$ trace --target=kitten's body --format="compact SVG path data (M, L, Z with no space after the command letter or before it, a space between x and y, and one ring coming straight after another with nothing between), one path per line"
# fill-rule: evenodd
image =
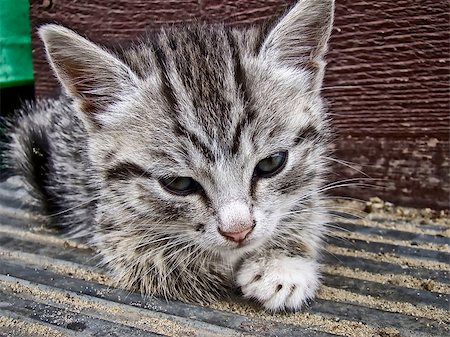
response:
M154 37L144 39L131 48L116 54L103 50L67 29L47 25L41 33L54 69L70 98L39 102L20 117L11 135L12 143L8 154L12 168L25 179L32 188L51 224L88 238L97 248L121 286L139 289L145 293L195 301L211 301L238 285L246 297L254 297L270 310L297 309L313 295L319 284L317 259L326 216L321 204L320 189L326 169L325 160L328 129L319 93L324 67L323 57L331 27L333 1L303 0L278 24L266 33L257 29L239 30L218 26L194 25L181 30L165 29ZM172 193L160 182L172 177L191 177L199 187L190 194ZM284 165L275 175L258 177L255 167L274 154L287 153ZM245 238L233 239L245 230Z

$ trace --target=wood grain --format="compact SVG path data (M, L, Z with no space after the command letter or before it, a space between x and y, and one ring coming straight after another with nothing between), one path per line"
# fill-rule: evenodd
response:
M337 158L354 163L375 180L376 188L340 189L339 193L365 198L377 195L387 200L407 205L449 208L449 116L450 106L448 85L450 78L448 1L439 0L361 1L337 0L336 19L328 57L329 65L324 88L337 134L335 145ZM252 24L273 18L293 3L285 0L243 1L212 0L184 1L150 0L88 1L32 0L30 13L33 27L33 47L37 95L56 95L58 86L46 63L41 44L34 29L44 22L59 22L71 27L97 41L108 44L133 38L146 29L155 29L162 25L200 20L238 25ZM357 172L348 168L337 167L337 174L344 178L357 176Z
M430 136L420 137L379 137L375 135L363 136L341 135L335 145L336 156L340 159L351 161L351 163L339 164L334 164L335 180L354 179L362 176L361 171L367 175L360 180L361 187L340 189L335 192L340 195L345 195L357 198L365 198L377 195L383 199L402 205L407 205L436 208L448 208L449 187L449 141Z

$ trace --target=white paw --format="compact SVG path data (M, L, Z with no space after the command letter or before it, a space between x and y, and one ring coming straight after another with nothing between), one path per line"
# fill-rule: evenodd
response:
M316 291L320 284L319 265L317 262L299 257L278 256L270 258L261 258L257 260L247 260L237 273L236 282L241 289L245 298L253 298L260 302L266 309L271 311L290 310L299 310L307 300L313 298Z

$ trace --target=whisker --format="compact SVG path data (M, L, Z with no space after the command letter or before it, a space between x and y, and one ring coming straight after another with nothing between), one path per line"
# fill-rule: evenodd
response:
M372 178L367 174L359 169L358 169L353 166L352 167L352 163L341 160L331 157L324 157L324 159L335 162L351 169L359 173L368 178Z
M97 197L94 197L77 205L63 210L56 213L49 214L46 216L51 217L55 217L71 211L75 209L79 208L88 204L92 202L93 201L100 199L100 196L95 196Z

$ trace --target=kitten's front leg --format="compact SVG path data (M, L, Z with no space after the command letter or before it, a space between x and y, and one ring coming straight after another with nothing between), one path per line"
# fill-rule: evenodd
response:
M251 257L245 260L237 272L236 282L243 292L244 297L249 298L253 298L260 302L265 308L271 311L290 310L299 310L307 300L312 298L320 284L319 264L315 260L298 256L288 256L284 251L273 251L266 255Z

